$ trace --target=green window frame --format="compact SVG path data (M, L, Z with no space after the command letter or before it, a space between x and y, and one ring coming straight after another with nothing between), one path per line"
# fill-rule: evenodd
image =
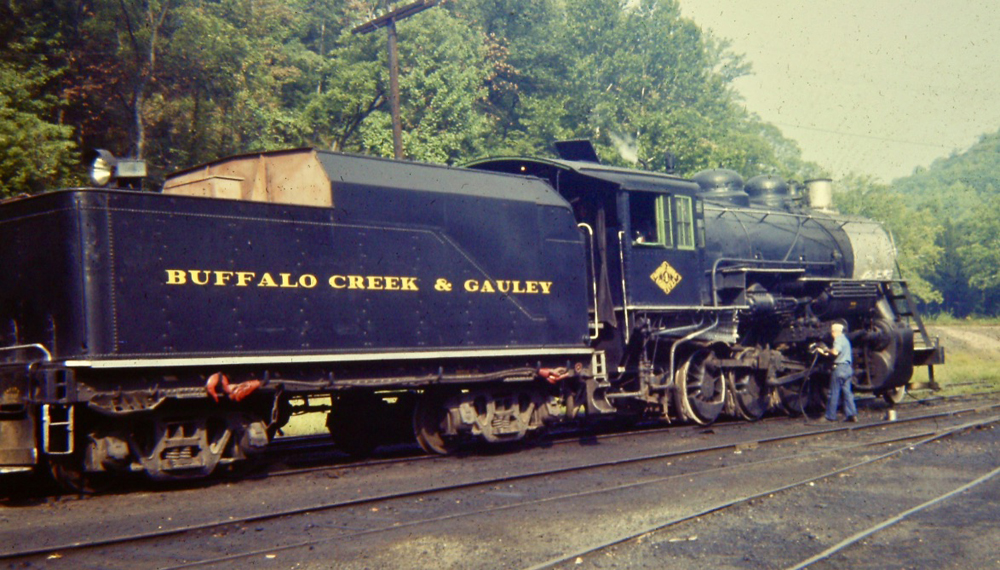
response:
M669 204L669 196L640 192L631 192L629 198L630 220L632 232L632 245L639 247L650 247L669 248L673 247L673 239L671 229L671 210Z
M688 196L675 196L674 201L676 216L677 248L684 250L694 250L696 247L695 241L693 209L692 198Z

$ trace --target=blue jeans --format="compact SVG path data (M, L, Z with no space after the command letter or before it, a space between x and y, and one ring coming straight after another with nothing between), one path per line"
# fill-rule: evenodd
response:
M851 365L847 363L836 365L831 376L829 400L826 412L826 418L832 420L836 420L837 416L837 411L841 394L843 391L844 409L845 416L849 418L857 415L857 412L852 391L852 383L853 371Z

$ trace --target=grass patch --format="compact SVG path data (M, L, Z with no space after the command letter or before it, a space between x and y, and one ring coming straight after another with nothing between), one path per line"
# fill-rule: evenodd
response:
M933 367L935 379L942 389L938 395L950 395L989 392L1000 392L1000 322L996 319L956 319L946 315L927 322L929 334L938 337L946 353L946 364ZM914 370L913 381L917 383L929 381L927 367L919 367Z
M924 324L932 327L935 326L1000 326L1000 317L985 317L971 316L963 318L958 318L953 316L948 313L941 313L931 316L922 315L922 320Z
M292 417L286 425L281 430L281 435L286 437L295 436L302 436L324 434L329 434L325 424L326 420L326 413L316 413L309 413Z
M942 388L937 395L952 395L996 391L1000 391L1000 360L984 359L981 355L973 354L967 351L958 350L947 352L946 364L934 367L935 380ZM927 367L919 367L914 369L913 382L918 383L927 382L929 378Z
M326 412L311 412L294 415L293 415L289 421L281 430L281 435L286 437L325 434L329 434L326 425ZM330 405L330 397L310 397L308 403L313 406L324 405ZM300 398L293 398L291 402L293 406L293 414L294 414L294 408L305 405L305 401Z

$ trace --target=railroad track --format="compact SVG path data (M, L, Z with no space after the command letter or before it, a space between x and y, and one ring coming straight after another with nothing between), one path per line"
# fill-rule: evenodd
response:
M521 472L498 477L480 478L453 485L430 485L401 492L376 494L368 496L215 521L92 540L57 544L36 548L21 548L0 554L0 560L18 562L56 556L65 560L82 556L99 548L105 557L109 552L128 551L141 543L145 551L158 543L166 544L180 536L230 535L237 528L329 512L336 512L415 500L421 501L433 496L479 489L498 488L517 482L537 481L595 470L620 468L624 466L675 461L700 455L762 448L775 443L824 438L843 432L861 433L870 430L895 429L909 425L955 418L969 414L983 415L1000 408L999 404L943 411L906 418L895 422L879 422L868 424L837 424L833 427L811 428L779 436L744 440L589 463L568 467ZM557 493L553 496L526 502L514 502L500 509L495 507L417 519L352 533L334 529L338 535L260 549L238 548L238 552L166 567L179 568L210 564L223 564L248 557L281 551L300 549L348 538L397 530L402 527L417 527L465 517L483 516L488 513L553 502L583 500L590 494L614 492L641 485L656 485L676 476L701 477L712 470L704 470L677 474L595 491L575 493ZM809 454L832 454L862 446L890 445L922 438L931 441L944 436L939 428L932 431L911 430L908 434L887 436L863 444L853 443L815 450ZM762 462L778 462L807 456L800 452L790 456L780 456ZM951 430L968 429L967 423L947 428ZM980 422L998 421L996 417L990 416ZM560 564L566 560L556 560L548 566ZM899 453L898 448L881 458ZM726 468L733 469L744 467L746 463ZM586 555L576 552L573 559ZM598 545L600 550L611 545Z
M277 463L288 457L298 457L297 462L312 464L306 467L283 467L263 473L259 477L283 477L336 470L364 468L440 459L435 455L427 455L415 445L395 445L386 458L359 460L339 451L334 442L326 435L281 438L274 442L275 448L267 453L271 461ZM591 435L595 441L606 441L639 435L675 434L682 430L697 432L709 429L745 428L749 423L739 419L727 419L715 423L710 426L678 425L648 424L638 429L598 432ZM895 409L900 410L929 405L939 405L970 400L980 396L992 396L992 392L941 397L934 396L919 399L908 393L906 400L895 405ZM584 431L568 429L546 436L546 445L560 445L575 444ZM769 416L752 423L756 425L801 420L801 417ZM881 403L881 398L859 399L859 406L864 407L865 400ZM321 452L326 460L308 456ZM947 415L949 410L938 412ZM910 421L904 418L897 421Z
M238 475L236 479L253 479L287 477L316 473L330 473L438 460L439 456L426 454L414 444L403 444L382 448L375 458L360 460L341 451L327 434L283 437L274 440L262 456L257 466ZM582 435L599 442L642 435L654 436L661 434L673 435L711 430L742 429L750 424L742 420L725 419L708 426L686 424L666 425L660 422L646 424L638 429L616 430L597 428L565 429L546 435L543 444L558 446L576 443ZM932 396L918 399L908 392L906 400L894 406L899 411L931 405L936 406L949 405L993 394L991 393L966 394L942 397ZM22 495L45 495L66 493L50 485L41 485L24 480L17 483L14 491ZM877 410L885 408L880 397L859 397L858 402L860 411L869 407ZM782 415L773 415L751 423L757 425L802 420ZM144 489L142 482L123 479L119 491L129 492ZM195 482L196 486L207 486L233 478L223 474L212 479ZM521 447L528 448L538 443L524 442ZM171 486L184 486L180 483Z
M986 419L969 422L935 433L927 433L920 437L886 440L864 445L878 445L916 439L875 457L804 479L726 501L698 511L651 525L621 536L525 568L524 570L544 570L574 563L579 565L583 559L615 547L684 523L692 522L718 512L799 488L879 462L935 441L978 427L1000 422L1000 414ZM871 527L830 548L791 567L787 570L800 570L841 550L919 510L926 508L990 479L1000 473L1000 469L995 469L986 475L923 504ZM847 446L835 449L842 452Z
M820 561L825 560L871 536L901 522L906 518L934 507L960 494L968 491L990 481L1000 474L1000 468L997 468L957 488L940 495L917 506L906 510L856 533L819 553L806 559L799 563L789 567L785 570L802 570Z

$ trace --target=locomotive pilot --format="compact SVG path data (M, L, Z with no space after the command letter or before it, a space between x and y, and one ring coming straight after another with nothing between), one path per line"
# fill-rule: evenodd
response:
M833 368L830 381L829 399L825 417L826 421L836 421L839 401L842 392L844 403L845 422L857 422L857 411L852 391L852 379L853 375L851 343L844 333L844 325L838 322L831 324L831 332L833 339L833 344L832 348L818 347L818 353L834 357Z

